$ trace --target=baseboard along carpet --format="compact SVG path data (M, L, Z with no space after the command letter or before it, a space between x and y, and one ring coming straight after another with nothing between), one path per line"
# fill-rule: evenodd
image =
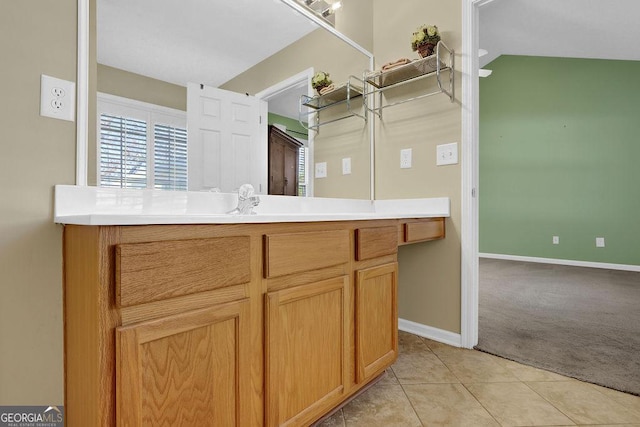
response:
M522 363L625 392L640 395L640 273L634 272L489 259L480 259L479 310L479 341L477 349Z

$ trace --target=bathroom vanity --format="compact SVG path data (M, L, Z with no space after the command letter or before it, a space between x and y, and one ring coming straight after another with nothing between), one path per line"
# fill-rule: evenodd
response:
M122 210L114 207L114 199L104 195L113 190L78 190L56 187L56 222L64 223L65 406L68 426L160 425L219 426L305 426L322 417L379 376L397 358L397 252L400 245L445 238L445 219L449 214L448 199L382 203L365 212L360 205L355 211L328 212L332 203L344 204L350 201L320 200L325 212L274 212L277 201L266 198L264 214L234 217L196 212L182 201L184 213L168 213L177 206L174 202L159 202L155 193L118 193ZM164 213L130 213L135 209L164 209ZM217 196L202 193L192 196L200 200ZM153 202L141 207L149 194ZM81 209L79 199L90 200Z

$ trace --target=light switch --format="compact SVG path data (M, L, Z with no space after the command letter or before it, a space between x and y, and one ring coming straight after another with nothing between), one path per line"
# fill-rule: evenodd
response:
M412 166L412 149L410 148L408 149L402 149L400 152L400 168L411 168Z
M327 163L325 162L321 162L319 163L315 163L315 178L326 178L327 176Z
M443 165L458 164L458 146L457 141L453 143L437 145L437 165Z
M343 158L342 161L342 174L345 175L351 174L351 158Z

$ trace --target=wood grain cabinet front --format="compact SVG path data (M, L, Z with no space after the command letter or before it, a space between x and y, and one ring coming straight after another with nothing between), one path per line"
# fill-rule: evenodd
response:
M444 218L427 218L425 219L418 219L405 222L404 227L404 233L402 243L412 243L442 239L445 237L445 227Z
M123 226L64 226L65 417L68 426L112 427L117 426L308 426L361 390L397 358L397 245L444 237L444 220L388 220L315 223Z
M266 392L266 426L301 426L308 425L337 404L345 397L350 379L347 370L349 354L349 297L349 275L268 293L266 299L266 336L265 340Z
M362 383L374 378L395 361L398 355L397 338L398 317L397 308L397 276L398 266L395 262L357 271L355 290L355 323L356 379L357 383Z
M118 426L206 426L217 427L249 426L249 408L245 406L250 402L248 321L249 313L249 301L245 300L198 310L123 327L116 328L116 418Z

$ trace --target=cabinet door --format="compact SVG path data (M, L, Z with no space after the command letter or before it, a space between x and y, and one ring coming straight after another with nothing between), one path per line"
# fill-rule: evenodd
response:
M369 380L380 373L394 362L397 356L397 331L398 325L397 302L397 263L392 263L357 271L355 294L356 381L360 383Z
M337 404L346 393L348 357L348 297L349 275L269 293L266 300L266 418L268 426L306 425Z
M116 389L117 421L119 426L239 426L248 425L249 380L248 363L248 300L240 301L181 314L116 329Z

